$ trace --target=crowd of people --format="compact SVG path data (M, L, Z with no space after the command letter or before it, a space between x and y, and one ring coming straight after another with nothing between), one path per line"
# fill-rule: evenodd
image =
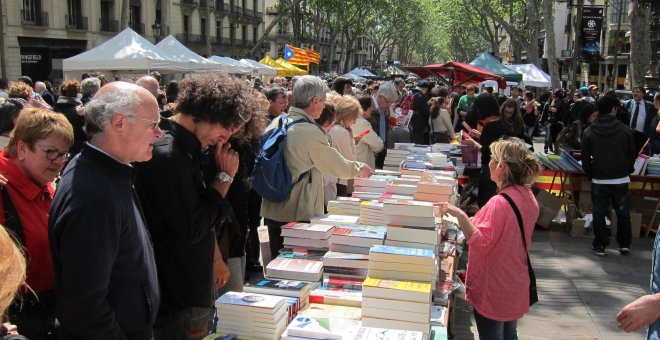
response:
M609 244L604 234L604 210L608 199L620 200L618 250L625 255L630 247L630 222L625 197L629 164L646 143L653 150L658 147L660 95L656 95L654 105L639 101L645 89L636 86L633 100L622 104L608 92L597 97L585 87L568 101L560 89L536 98L535 92L513 88L509 97L473 85L452 88L424 80L367 81L363 84L339 77L327 81L314 76L276 77L268 84L208 75L163 83L161 75L156 72L134 79L107 79L101 74L84 75L82 81L66 80L54 91L48 82L33 82L28 76L0 86L0 142L0 184L5 185L0 202L0 222L13 239L15 247L0 247L4 262L0 274L12 269L0 291L0 311L7 307L7 330L35 339L203 339L213 321L213 300L226 291L241 291L249 268L261 266L257 228L263 219L268 231L272 257L284 248L281 227L291 221L305 222L326 211L328 200L351 195L353 178L367 177L383 165L387 149L399 141L426 144L451 142L469 127L467 142L482 152L478 202L482 208L472 221L460 209L443 203L441 211L457 217L472 249L467 299L474 307L480 334L515 333L515 322L528 310L523 289L530 279L518 277L514 290L501 296L507 308L498 310L501 301L483 293L481 282L497 279L480 272L491 252L516 258L516 264L522 271L538 210L529 188L541 168L529 149L536 132L546 130L545 152L580 148L587 159L585 171L594 184L594 223L596 234L592 250L599 256ZM250 179L263 135L283 122L290 125L283 154L294 183L289 197L277 202L259 196ZM496 237L512 239L517 232L516 209L522 211L521 229L525 236L519 246L490 242L505 224L516 227ZM620 157L619 168L610 168L611 157ZM18 296L11 305L7 302L18 288ZM20 249L24 251L28 266L21 262Z

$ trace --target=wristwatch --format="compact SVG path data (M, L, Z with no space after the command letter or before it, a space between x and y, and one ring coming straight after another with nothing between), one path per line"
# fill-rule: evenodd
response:
M225 172L220 172L216 175L215 179L221 183L232 183L234 178Z

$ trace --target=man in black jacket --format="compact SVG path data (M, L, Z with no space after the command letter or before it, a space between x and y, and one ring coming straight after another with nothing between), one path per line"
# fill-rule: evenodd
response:
M136 186L154 244L162 297L161 307L155 327L155 340L166 339L178 340L191 339L202 339L207 335L216 289L230 283L232 275L242 277L245 263L243 257L237 257L225 264L216 241L215 226L228 216L221 211L232 208L225 197L238 169L239 157L228 141L251 117L252 112L262 109L255 91L243 82L230 79L207 76L187 79L180 82L176 109L172 117L160 123L165 135L155 143L152 160L137 165L138 172ZM210 175L215 179L207 186L204 181L202 149L215 145L215 152L212 156L218 172ZM237 230L222 230L229 238L228 246L238 242L235 237Z
M150 160L154 141L163 134L158 127L159 117L157 102L151 94L136 85L123 82L114 82L103 87L86 107L86 131L91 140L84 145L80 154L72 160L64 172L51 207L49 221L49 236L56 275L57 314L61 324L60 339L121 339L150 340L153 336L152 328L159 306L160 296L153 251L139 202L133 188L135 170L130 163Z
M614 208L617 218L617 232L616 239L619 246L618 251L623 255L628 254L632 236L629 209L628 187L630 180L629 175L634 169L634 164L637 154L632 130L615 118L620 104L618 99L613 96L602 96L597 103L599 115L597 119L585 130L582 141L582 164L585 174L592 182L593 228L595 237L592 243L592 252L598 256L605 256L605 249L609 244L609 237L605 223L605 217L610 201Z
M413 96L413 108L414 114L410 121L411 141L417 144L429 144L429 133L430 129L429 126L430 110L428 104L429 99L427 94L430 90L431 86L429 82L425 80L422 80L417 83L417 87L412 90Z

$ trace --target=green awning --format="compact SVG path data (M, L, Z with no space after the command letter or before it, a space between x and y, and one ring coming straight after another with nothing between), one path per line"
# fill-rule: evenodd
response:
M514 82L518 82L522 81L523 75L509 68L502 64L489 53L485 52L481 52L470 64L471 65L481 68L503 77L507 81Z

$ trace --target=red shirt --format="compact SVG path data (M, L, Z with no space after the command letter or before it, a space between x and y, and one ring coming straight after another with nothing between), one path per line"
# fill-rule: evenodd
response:
M527 264L518 222L511 205L501 195L495 195L487 203L473 218L473 222L477 229L468 240L469 248L468 265L466 275L466 300L482 315L492 320L505 322L520 319L529 309L529 278ZM522 216L527 246L531 246L532 233L539 213L538 204L530 189L520 186L505 188L502 192L508 194L517 206Z
M55 290L55 277L50 246L48 236L48 223L49 211L54 195L54 190L50 183L44 187L39 187L28 178L21 169L10 160L4 150L0 150L0 173L7 178L8 182L4 190L8 190L9 196L18 214L23 231L25 242L25 252L27 263L27 275L26 282L30 288L36 292ZM4 200L0 199L0 223L4 224L5 218Z

